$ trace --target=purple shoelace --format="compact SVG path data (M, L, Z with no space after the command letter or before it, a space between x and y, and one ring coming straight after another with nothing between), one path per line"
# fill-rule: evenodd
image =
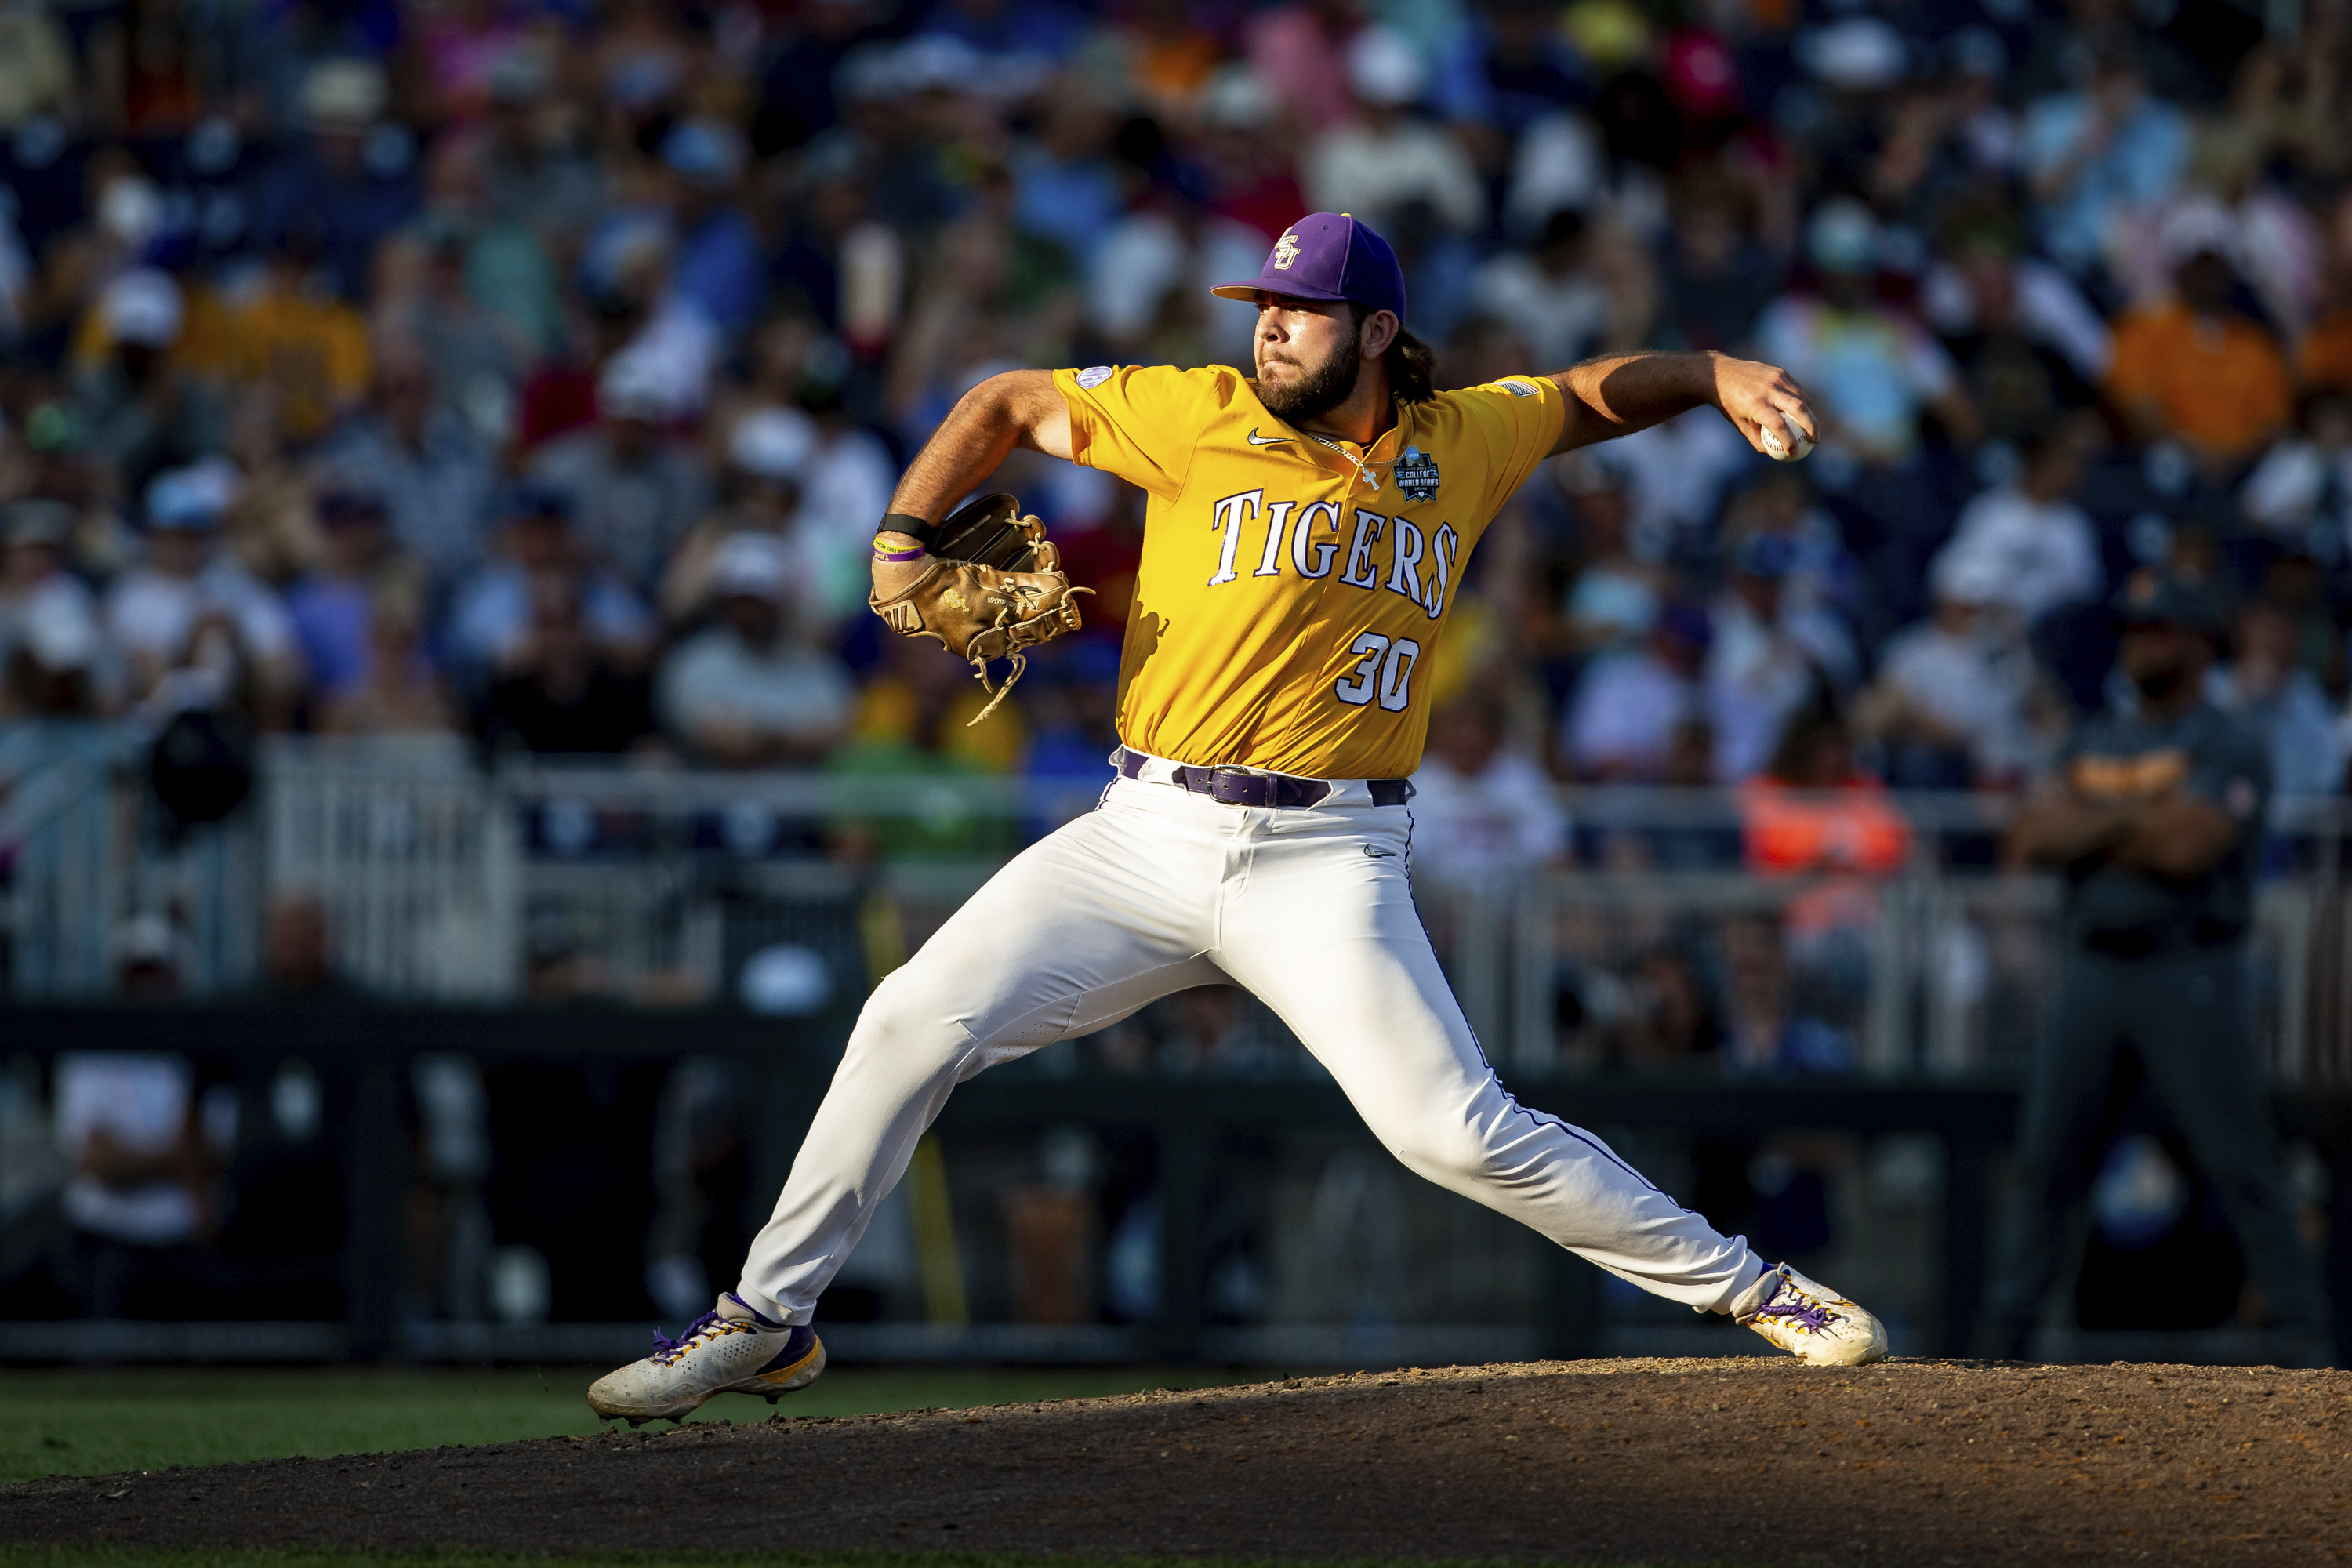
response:
M1778 1298L1757 1312L1757 1317L1773 1317L1793 1320L1816 1333L1827 1331L1832 1315L1826 1308L1784 1285L1782 1293L1794 1299L1784 1302Z
M698 1334L721 1321L714 1309L688 1325L681 1338L672 1339L662 1333L658 1327L655 1329L653 1338L653 1356L659 1357L669 1355L683 1350Z

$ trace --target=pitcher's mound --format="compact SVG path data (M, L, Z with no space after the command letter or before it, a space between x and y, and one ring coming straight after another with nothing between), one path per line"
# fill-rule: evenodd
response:
M1913 1360L1857 1371L1812 1370L1785 1360L1551 1363L1302 1378L1253 1386L941 1413L765 1422L384 1456L44 1481L0 1489L0 1541L205 1545L454 1546L547 1552L683 1549L921 1551L1235 1557L1698 1561L1748 1563L2335 1563L2352 1551L2352 1373L2160 1366L2070 1368Z

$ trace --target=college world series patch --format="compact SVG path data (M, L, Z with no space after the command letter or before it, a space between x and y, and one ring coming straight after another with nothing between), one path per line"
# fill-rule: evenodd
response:
M1416 447L1408 447L1394 467L1393 476L1401 492L1410 501L1425 502L1435 500L1440 481L1439 468L1433 458L1423 453Z

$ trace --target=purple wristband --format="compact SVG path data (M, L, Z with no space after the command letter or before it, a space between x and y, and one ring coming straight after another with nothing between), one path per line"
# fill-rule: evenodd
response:
M901 551L890 551L876 548L873 552L874 560L893 563L902 563L922 557L928 553L924 548L918 546L911 549Z

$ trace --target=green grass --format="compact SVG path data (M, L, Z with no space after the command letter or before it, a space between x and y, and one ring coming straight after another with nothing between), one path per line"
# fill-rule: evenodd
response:
M53 1369L0 1371L0 1484L57 1474L90 1475L296 1456L314 1458L508 1441L599 1430L582 1395L600 1369L551 1367L541 1370L158 1369L129 1372ZM1201 1370L852 1369L831 1370L818 1383L773 1406L773 1413L798 1416L854 1415L929 1407L949 1408L1235 1383L1241 1374ZM704 1406L694 1420L760 1421L772 1412L762 1400L722 1395ZM200 1552L185 1558L190 1568L215 1561ZM0 1568L17 1568L19 1559L0 1553Z
M635 1553L541 1556L452 1550L409 1552L243 1548L140 1549L106 1546L50 1547L0 1544L0 1568L1069 1568L1074 1559L1003 1553ZM1296 1568L1295 1563L1247 1559L1118 1557L1085 1560L1097 1568ZM1506 1568L1505 1564L1473 1562L1441 1563L1359 1559L1335 1561L1318 1568ZM1612 1568L1666 1568L1665 1564L1615 1564ZM1682 1568L1734 1568L1728 1564L1685 1564Z

